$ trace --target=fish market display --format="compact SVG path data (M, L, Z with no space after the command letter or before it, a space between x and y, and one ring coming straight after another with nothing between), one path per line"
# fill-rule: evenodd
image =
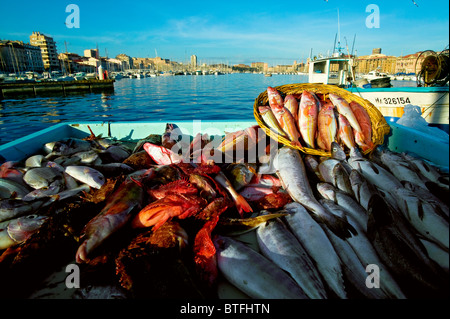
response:
M219 298L218 288L224 281L248 298L311 299L391 299L448 297L449 251L448 174L410 154L399 154L376 145L371 119L364 108L333 93L325 94L304 90L298 94L285 94L268 86L268 104L257 109L270 130L291 141L291 146L279 141L257 125L214 137L203 132L187 135L174 123L168 123L161 132L148 132L142 140L104 138L93 133L85 138L68 138L46 143L40 152L16 162L6 161L0 165L0 280L2 287L0 297L13 298L45 297L46 278L68 265L76 265L80 271L80 288L69 296L76 298L115 295L125 298ZM319 149L329 152L329 156L306 153L304 149Z

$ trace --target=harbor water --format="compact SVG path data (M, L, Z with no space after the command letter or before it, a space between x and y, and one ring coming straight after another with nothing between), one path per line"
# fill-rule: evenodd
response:
M105 93L76 93L65 95L26 97L0 100L0 145L4 144L58 123L67 122L96 121L165 121L190 120L227 120L236 119L249 120L253 119L253 104L258 95L269 87L295 83L305 83L309 80L307 75L293 75L276 74L270 77L266 77L262 74L239 74L168 76L150 77L138 79L123 78L115 82L113 92ZM415 82L405 81L392 81L394 86L415 85Z

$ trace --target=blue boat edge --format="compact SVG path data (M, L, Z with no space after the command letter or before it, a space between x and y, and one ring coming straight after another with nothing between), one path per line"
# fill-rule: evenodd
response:
M45 143L67 138L84 138L90 135L90 129L98 136L113 138L119 140L137 141L151 134L163 134L167 121L145 121L123 122L102 122L69 122L57 124L0 146L0 161L19 161L39 152ZM393 151L410 153L432 163L445 173L449 173L449 141L436 138L432 135L392 122L388 122L391 129L385 137L384 146ZM172 121L181 128L183 134L190 134L203 133L223 135L227 132L231 132L249 127L258 123L253 120L203 120L193 121Z

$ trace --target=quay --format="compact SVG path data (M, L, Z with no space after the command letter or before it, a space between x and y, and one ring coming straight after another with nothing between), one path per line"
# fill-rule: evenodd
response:
M114 79L99 80L95 79L88 79L90 80L70 81L55 81L37 82L15 83L0 83L0 99L20 95L31 95L36 96L46 94L64 94L74 92L89 92L110 91L114 90Z

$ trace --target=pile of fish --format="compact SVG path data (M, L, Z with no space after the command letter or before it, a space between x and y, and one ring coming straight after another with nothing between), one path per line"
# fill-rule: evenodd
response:
M278 90L269 86L267 92L269 105L259 106L258 110L265 124L280 136L287 138L294 146L331 151L331 143L336 140L341 142L349 149L359 146L363 152L373 149L372 134L372 125L370 117L365 108L355 101L348 102L339 95L331 93L327 94L318 94L305 90L300 94L288 94L283 98Z
M0 166L0 280L17 287L19 273L38 266L42 256L50 256L58 268L72 262L81 266L82 286L76 295L80 298L96 298L91 292L103 289L98 295L128 298L203 298L220 297L217 287L225 279L250 298L322 299L329 298L437 298L448 293L449 239L448 176L424 161L408 154L400 154L378 147L368 156L362 156L357 145L347 145L349 156L334 139L330 142L331 158L301 154L298 150L275 143L257 126L226 134L217 146L211 148L212 139L206 134L191 135L188 143L180 138L179 128L170 122L162 134L154 134L134 143L113 140L92 135L84 139L71 138L44 144L42 152L17 163L5 162ZM255 242L253 247L240 239L243 233L252 234ZM255 147L261 149L255 161L250 161L249 152ZM232 161L218 161L229 156L234 156ZM53 269L47 259L45 268Z

